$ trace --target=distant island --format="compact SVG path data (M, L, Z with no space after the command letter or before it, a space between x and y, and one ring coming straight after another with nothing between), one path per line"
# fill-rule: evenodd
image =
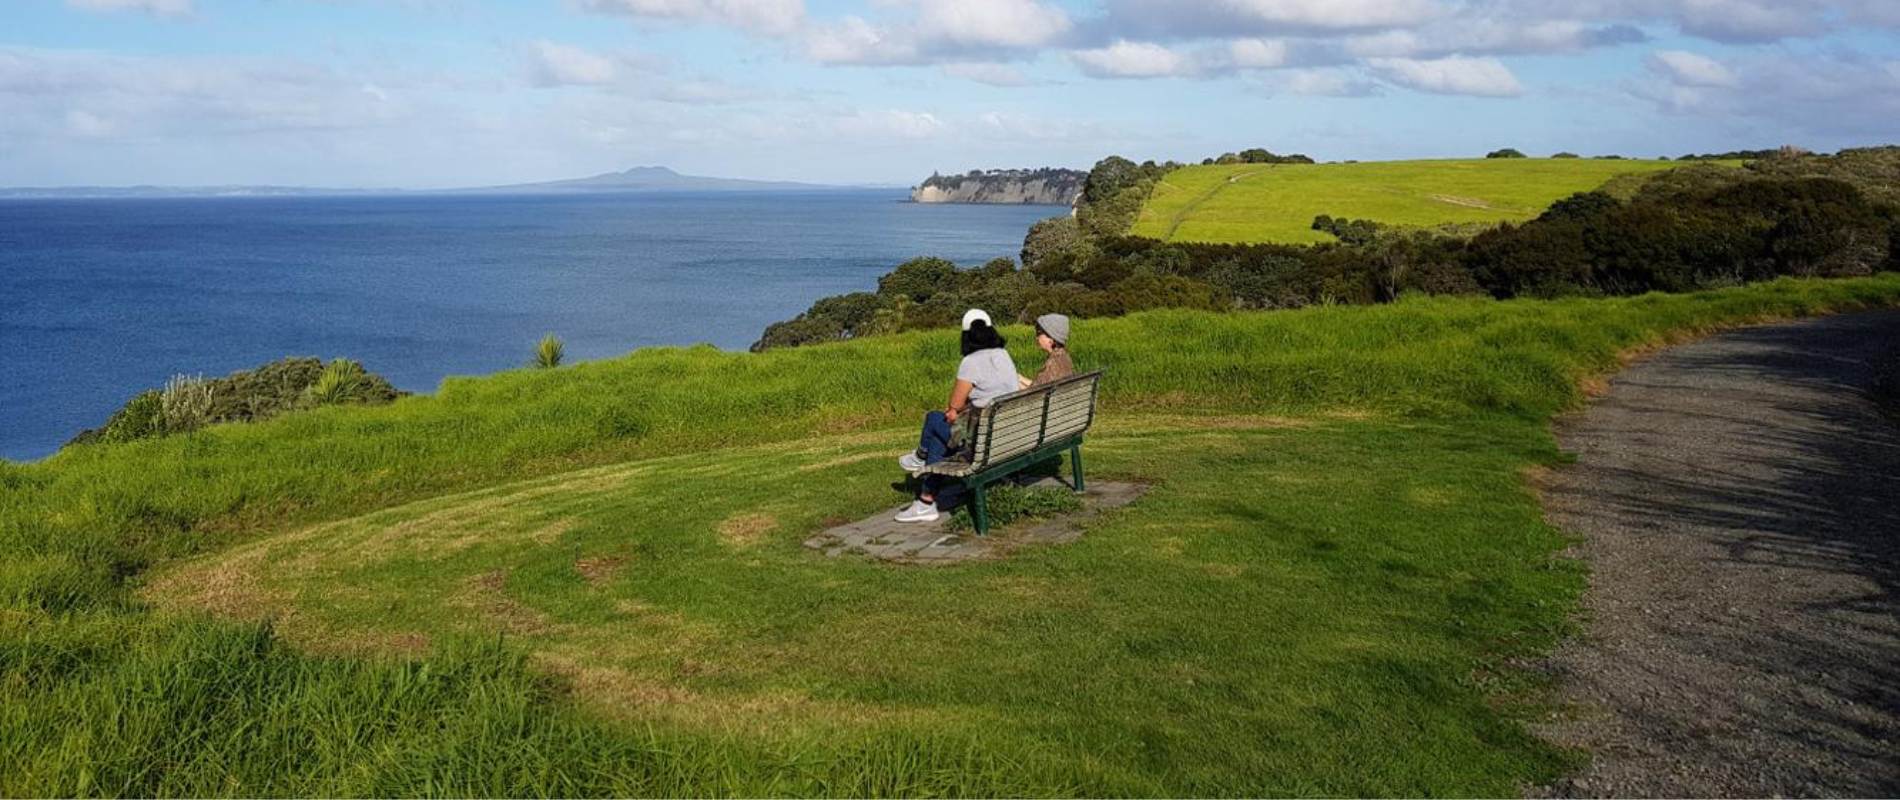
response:
M164 197L266 197L471 194L552 194L619 193L657 191L702 192L813 191L846 188L842 186L779 181L767 181L685 175L663 166L643 166L589 177L544 182L429 190L307 187L271 185L168 186L143 185L129 186L0 187L0 198L121 198Z
M1042 168L1032 169L973 170L963 174L947 176L934 173L920 185L912 189L911 200L920 203L945 203L1073 205L1081 195L1088 172L1069 169Z

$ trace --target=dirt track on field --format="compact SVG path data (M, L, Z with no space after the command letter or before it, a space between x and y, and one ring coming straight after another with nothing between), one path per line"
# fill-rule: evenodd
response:
M1547 661L1570 713L1541 727L1550 740L1590 751L1591 763L1576 775L1536 794L1575 796L1900 796L1900 423L1882 411L1873 392L1884 362L1900 352L1900 312L1873 312L1743 329L1667 350L1630 367L1612 380L1607 396L1557 425L1559 440L1579 461L1546 476L1543 496L1551 522L1581 537L1577 551L1592 567L1582 632Z

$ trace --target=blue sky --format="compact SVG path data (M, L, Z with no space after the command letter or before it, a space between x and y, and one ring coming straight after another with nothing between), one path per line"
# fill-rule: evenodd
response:
M833 182L912 183L933 171L1043 165L1084 167L1105 154L1188 161L1254 146L1330 160L1476 155L1495 148L1651 155L1797 144L1820 150L1900 140L1900 3L1893 0L712 0L6 0L0 11L0 185L215 184L442 187L543 180L659 163L696 174Z

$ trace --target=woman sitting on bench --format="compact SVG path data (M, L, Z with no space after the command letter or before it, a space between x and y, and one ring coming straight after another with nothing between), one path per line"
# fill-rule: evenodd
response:
M926 415L917 451L899 457L899 466L914 474L931 464L944 460L962 442L960 432L968 427L955 425L969 409L986 407L992 399L1017 391L1020 379L1000 333L995 330L988 314L980 309L969 309L962 318L961 350L963 354L946 408ZM937 482L932 477L924 480L924 486L917 499L894 518L901 522L931 522L940 518L936 503Z

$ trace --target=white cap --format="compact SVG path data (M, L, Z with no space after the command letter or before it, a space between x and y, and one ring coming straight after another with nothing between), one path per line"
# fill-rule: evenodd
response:
M969 310L963 315L961 325L962 330L967 331L971 329L972 325L975 321L980 320L988 326L993 327L993 323L989 315L983 310L974 308Z

